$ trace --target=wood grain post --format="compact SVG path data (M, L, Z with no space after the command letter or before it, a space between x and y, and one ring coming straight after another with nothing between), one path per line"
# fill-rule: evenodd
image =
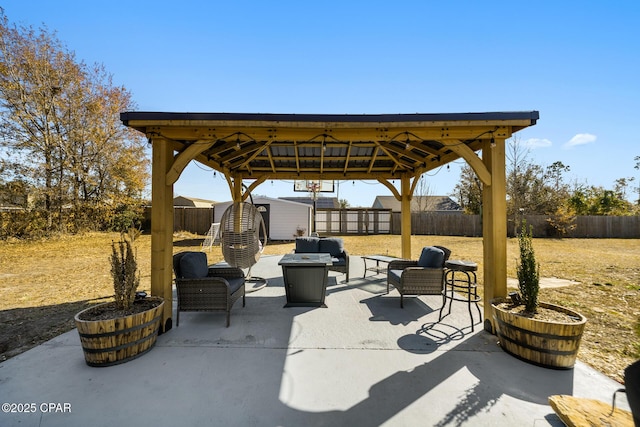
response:
M495 333L495 326L491 322L491 300L496 297L506 297L507 286L506 269L506 240L507 236L506 193L506 179L505 138L496 138L494 142L486 141L482 150L483 162L490 173L491 179L490 185L483 184L483 202L482 221L484 249L484 308L485 330Z
M172 276L173 234L173 183L167 184L167 176L173 164L173 149L165 138L154 137L152 141L152 202L151 225L151 295L164 298L166 302L164 306L162 323L160 333L168 331L172 326Z

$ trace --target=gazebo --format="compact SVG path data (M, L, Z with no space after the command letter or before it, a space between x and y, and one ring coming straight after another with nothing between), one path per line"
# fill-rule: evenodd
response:
M401 253L403 258L411 258L411 198L422 174L461 158L473 169L483 185L484 299L485 329L494 332L490 317L490 300L497 296L506 296L506 242L507 237L505 141L518 131L537 123L539 111L419 114L268 114L142 112L121 112L121 119L124 124L145 134L152 145L152 220L151 293L166 299L162 333L172 328L172 284L173 186L186 166L194 160L215 169L226 177L234 201L243 201L250 192L266 180L295 179L318 180L378 180L401 202ZM400 191L393 185L392 180L400 180Z

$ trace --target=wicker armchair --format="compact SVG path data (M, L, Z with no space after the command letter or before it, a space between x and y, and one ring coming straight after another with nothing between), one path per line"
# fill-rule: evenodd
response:
M421 256L419 260L398 260L392 261L388 264L387 275L387 293L389 293L390 285L394 286L400 294L400 305L403 309L403 299L404 295L442 295L444 279L444 264L451 254L450 250L444 247L437 246L423 248Z
M206 254L202 252L181 252L173 256L173 269L176 277L175 281L177 292L177 305L176 326L179 326L180 311L227 311L226 326L230 326L230 311L235 302L242 296L242 306L245 307L245 277L243 271L236 267L222 267L208 268Z

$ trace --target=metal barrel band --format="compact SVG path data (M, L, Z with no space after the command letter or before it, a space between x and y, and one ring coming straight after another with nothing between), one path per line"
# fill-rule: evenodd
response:
M87 353L95 353L93 354L102 353L106 353L110 352L117 351L131 347L152 339L156 339L156 333L159 328L159 324L152 333L144 337L137 340L133 341L117 346L105 348L87 348L83 346L83 351Z
M154 323L159 321L160 317L158 315L149 321L139 325L132 327L124 329L117 330L115 331L102 333L92 334L83 333L79 332L79 336L82 338L98 338L114 336L120 335L136 331L152 325Z
M543 338L562 340L573 341L577 341L581 339L581 335L557 335L542 333L521 328L507 323L503 320L499 318L496 319L501 327L504 327L504 330L514 330Z

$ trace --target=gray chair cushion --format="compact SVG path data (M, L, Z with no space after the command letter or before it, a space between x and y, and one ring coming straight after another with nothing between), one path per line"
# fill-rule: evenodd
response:
M344 247L342 238L321 238L319 244L319 253L329 253L333 257L340 255L344 252Z
M190 252L183 255L180 259L180 271L182 278L198 278L207 277L208 273L207 258L205 252Z
M434 247L424 247L422 251L421 255L417 263L419 267L428 268L442 268L444 263L444 251L438 248Z
M296 246L295 253L319 253L319 243L320 239L313 237L297 237L296 240Z
M233 293L240 289L245 282L245 278L227 278L226 280L229 282L230 288L231 293Z
M403 272L403 270L388 270L388 275L389 279L395 279L396 282L400 282L400 279Z

